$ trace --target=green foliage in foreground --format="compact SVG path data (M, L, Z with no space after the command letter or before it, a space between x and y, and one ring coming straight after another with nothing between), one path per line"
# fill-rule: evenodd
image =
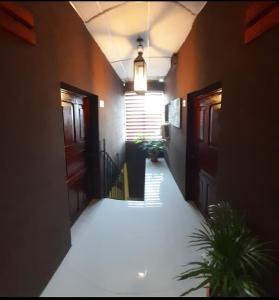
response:
M189 269L177 276L177 280L184 280L190 278L199 278L203 280L199 285L184 292L181 296L183 296L202 287L206 287L210 286L212 296L230 297L246 297L244 296L256 297L261 296L263 292L258 283L262 273L271 263L272 259L265 248L266 244L259 242L252 232L246 226L243 218L225 202L221 202L216 205L209 206L209 218L201 223L201 228L191 235L191 245L199 247L199 250L205 251L205 260L188 263Z

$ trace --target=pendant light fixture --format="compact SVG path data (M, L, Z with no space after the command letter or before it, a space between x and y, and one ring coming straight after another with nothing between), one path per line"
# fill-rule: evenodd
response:
M143 55L143 48L142 44L143 40L140 36L137 40L138 44L138 50L137 48L138 54L138 55L136 59L134 61L134 91L137 92L143 92L147 91L147 67L144 59L142 55Z

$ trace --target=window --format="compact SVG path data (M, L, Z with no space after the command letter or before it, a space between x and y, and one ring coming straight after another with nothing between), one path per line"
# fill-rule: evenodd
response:
M165 115L164 94L161 92L149 92L144 95L139 95L133 92L125 93L125 103L126 125L126 141L134 141L137 137L142 136L146 139L150 140L153 139L158 139L162 138L161 131L161 126L164 122Z

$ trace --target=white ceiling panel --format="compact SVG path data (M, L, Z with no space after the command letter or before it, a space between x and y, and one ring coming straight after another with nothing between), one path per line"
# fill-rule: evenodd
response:
M174 2L167 2L163 5L159 2L155 2L151 4L152 11L151 26L149 36L151 49L157 50L164 56L170 56L179 49L181 45L185 40L191 28L194 18L194 16L187 11L182 8Z
M162 2L144 1L73 1L71 3L84 22L87 28L119 76L124 81L133 80L133 61L137 55L137 44L136 40L140 35L144 40L144 52L143 56L146 61L148 69L148 79L158 79L164 77L167 73L170 67L170 59L173 53L177 52L185 40L191 29L194 19L204 6L206 1L182 1L178 2L166 1Z
M131 61L124 61L122 62L115 62L111 63L111 64L113 68L121 79L124 81L128 81L129 80L124 80L134 75L130 75L133 74L133 67L130 62Z
M130 36L142 32L146 31L147 14L147 10L149 3L147 2L129 2L124 5L116 9L109 11L105 14L108 22L112 29L116 35L121 35Z
M81 1L77 2L70 2L77 12L84 22L85 21L87 20L94 15L97 15L99 12L99 8L96 1Z
M123 2L118 1L73 1L70 3L74 4L74 6L78 12L78 13L84 22L97 15L105 10L110 9L119 5L126 2L122 1Z
M161 77L165 77L170 67L170 59L168 58L150 58L148 62L148 69L147 67L148 77L151 79L158 79Z
M100 4L103 10L106 10L119 5L125 3L125 1L99 1Z

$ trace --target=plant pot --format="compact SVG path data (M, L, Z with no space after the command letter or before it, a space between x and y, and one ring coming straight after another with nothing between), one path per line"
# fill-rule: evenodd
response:
M149 153L150 160L153 162L158 162L158 156L157 155L153 153Z
M214 296L212 295L212 291L210 287L206 287L206 297L215 297L213 298L217 297L221 297L219 293L217 296Z
M206 287L206 297L211 297L211 291L210 287Z

